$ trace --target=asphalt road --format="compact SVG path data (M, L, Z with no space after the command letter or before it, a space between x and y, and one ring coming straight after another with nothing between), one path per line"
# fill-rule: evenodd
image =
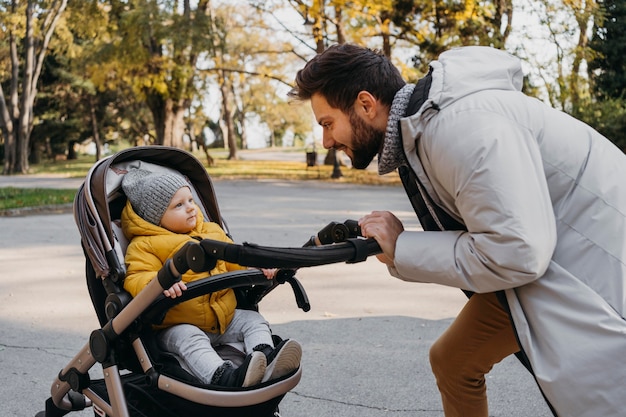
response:
M338 264L301 269L297 275L307 290L312 306L308 313L298 310L288 285L275 290L261 303L261 311L271 323L275 334L299 340L303 346L303 376L299 385L289 392L281 403L282 417L427 417L443 415L439 397L428 363L428 347L448 325L466 300L459 290L428 284L407 283L392 278L378 261L371 258L359 264ZM3 384L0 390L0 417L33 416L42 409L54 377L88 340L89 335L98 325L84 282L84 260L72 214L66 213L0 218L0 374ZM220 208L236 241L273 246L299 247L328 222L355 219L372 210L391 210L403 220L407 228L419 228L402 188L395 187L358 186L340 183L253 181L219 181L214 184ZM513 357L495 366L487 377L491 417L542 417L551 415L531 377ZM0 186L32 186L77 187L80 181L56 178L0 177ZM90 416L92 412L84 411L69 415ZM91 377L99 377L97 365Z

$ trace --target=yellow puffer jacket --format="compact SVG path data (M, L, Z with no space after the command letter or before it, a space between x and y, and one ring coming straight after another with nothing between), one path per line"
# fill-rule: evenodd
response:
M195 229L188 234L177 234L148 222L135 213L129 201L122 212L122 227L125 235L130 241L125 257L127 272L123 287L134 297L155 277L168 258L172 257L185 243L197 237L232 242L218 224L211 222L205 222L201 210L197 209L198 217ZM236 306L236 298L232 289L226 289L195 298L178 305L169 310L162 324L155 328L164 328L177 324L186 323L195 325L207 332L222 334L232 320ZM182 281L188 283L208 276L246 268L220 260L212 271L199 273L190 271L182 276Z

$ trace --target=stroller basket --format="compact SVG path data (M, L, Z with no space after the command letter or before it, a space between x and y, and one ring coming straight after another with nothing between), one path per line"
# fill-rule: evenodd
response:
M220 213L211 180L201 163L189 153L176 148L152 146L127 149L95 164L78 190L74 204L74 215L81 237L81 242L86 258L86 276L88 289L101 327L92 332L87 343L61 371L53 382L45 411L38 413L36 417L57 417L92 406L96 415L113 417L142 416L190 416L233 417L242 416L278 417L278 405L287 392L300 382L302 370L298 369L283 377L246 388L227 388L203 384L181 367L173 356L158 349L151 326L160 322L171 307L189 299L231 287L235 292L239 308L256 310L261 299L280 284L289 282L295 294L298 306L308 312L309 306L305 291L295 277L296 268L340 262L359 262L381 250L372 239L351 238L339 243L317 247L291 248L274 248L248 244L240 245L208 240L187 244L174 255L142 291L133 298L122 288L125 275L124 254L127 243L118 221L127 199L121 189L121 179L129 168L141 165L155 171L174 171L186 176L190 183L194 197L205 218L218 224L229 233ZM171 299L161 294L187 271L206 271L216 259L259 268L283 268L274 280L267 280L261 271L252 269L225 273L189 283L182 297ZM231 347L224 347L221 352L236 363L244 355ZM101 364L104 378L92 381L88 371L97 363ZM172 273L171 264L180 274Z

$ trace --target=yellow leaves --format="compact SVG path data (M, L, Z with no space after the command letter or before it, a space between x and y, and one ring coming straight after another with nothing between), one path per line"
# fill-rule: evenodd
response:
M152 91L157 93L162 96L167 96L169 91L168 83L161 77L157 77L153 79L146 78L144 81L145 82L144 86Z
M101 64L90 64L86 66L86 74L90 79L94 85L99 91L114 90L120 81L115 75L115 65L109 62L105 62Z
M22 4L17 6L15 12L3 11L0 15L1 28L0 33L1 38L5 39L10 32L15 38L23 38L25 35L26 20L25 15L26 6L24 1Z
M374 2L366 0L360 0L355 3L360 5L359 9L364 13L370 16L374 17L379 16L382 11L389 11L393 10L393 1L389 0L376 1ZM351 9L355 11L356 8ZM349 11L350 9L345 9Z

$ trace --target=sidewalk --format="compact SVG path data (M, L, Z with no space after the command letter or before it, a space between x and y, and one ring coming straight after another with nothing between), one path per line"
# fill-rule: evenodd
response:
M438 393L428 363L428 347L448 325L466 300L460 290L434 285L402 282L389 276L383 265L371 258L359 264L337 264L299 270L298 276L308 293L312 308L307 314L298 310L288 286L278 288L261 303L261 311L279 335L299 340L304 348L302 382L281 401L282 417L431 417L443 415ZM0 349L1 375L5 383L0 392L3 416L33 416L42 409L54 377L88 340L89 335L98 325L85 285L84 262L78 232L71 213L0 218L0 287ZM417 228L417 221L401 188L359 186L337 183L257 181L218 181L214 183L220 208L236 241L272 246L300 247L312 234L331 221L355 219L372 210L391 210L403 220L408 228ZM514 358L508 358L488 375L491 417L546 417L550 414L531 377ZM41 179L30 183L77 187L82 181ZM92 411L82 411L69 416L93 416ZM95 370L91 377L99 377Z

